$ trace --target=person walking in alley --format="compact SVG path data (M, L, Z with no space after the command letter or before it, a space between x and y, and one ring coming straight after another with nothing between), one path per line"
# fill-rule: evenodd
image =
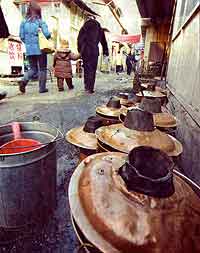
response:
M65 80L67 84L69 89L73 89L74 87L72 83L72 69L71 60L76 60L80 58L80 56L81 55L72 53L70 49L69 48L69 43L65 40L61 40L61 45L60 49L58 49L54 56L54 60L53 64L55 77L57 77L57 84L59 92L64 91L64 80Z
M136 59L135 60L135 55L131 53L131 50L128 55L126 57L126 61L127 71L127 75L131 75L132 70L134 70Z
M85 91L90 94L94 92L94 87L95 83L97 66L98 62L99 50L98 46L99 42L102 44L103 50L103 55L105 56L109 56L107 43L103 29L101 27L100 23L92 16L90 16L86 21L82 27L79 32L78 39L78 50L81 55L83 61L84 75L84 79Z
M38 34L40 30L48 40L51 36L51 35L48 29L47 25L42 19L41 9L39 5L34 1L29 4L25 20L21 22L20 31L20 36L21 40L25 43L26 51L26 55L29 61L30 69L25 74L23 80L19 82L19 88L22 93L25 93L27 84L33 78L37 72L39 65L39 92L41 93L48 92L48 89L46 88L47 70L47 57L46 53L40 51Z
M118 51L116 57L116 73L118 74L122 72L123 66L122 59L122 55L120 51Z

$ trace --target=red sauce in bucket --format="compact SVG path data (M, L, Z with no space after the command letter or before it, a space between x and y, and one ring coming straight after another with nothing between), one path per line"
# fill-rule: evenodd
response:
M41 147L43 145L38 141L30 139L17 139L19 140L14 140L7 143L0 147L0 154L13 154L25 152L32 151L36 149Z
M12 128L14 136L14 140L11 141L5 144L0 147L0 154L15 154L25 152L32 151L41 147L42 145L39 141L31 139L25 139L21 138L20 126L19 123L13 123L12 126Z

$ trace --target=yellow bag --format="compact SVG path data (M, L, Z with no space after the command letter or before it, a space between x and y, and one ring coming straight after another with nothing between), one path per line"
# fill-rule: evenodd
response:
M54 52L55 50L54 45L52 40L47 40L42 31L40 31L38 32L39 42L39 46L41 51L49 54Z

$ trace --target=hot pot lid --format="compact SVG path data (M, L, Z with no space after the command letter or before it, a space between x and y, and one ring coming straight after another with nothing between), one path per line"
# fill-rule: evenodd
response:
M70 143L76 146L84 149L95 150L97 149L97 139L95 134L93 133L89 133L84 131L84 126L79 127L75 128L74 128L68 131L66 135L66 140Z
M177 126L177 120L175 116L169 113L167 109L163 106L161 108L162 112L160 113L153 113L154 124L156 127L167 128L173 128ZM120 121L123 122L124 122L124 118L126 117L128 111L133 109L135 108L139 108L139 103L135 104L137 105L127 108L127 110L122 112L119 117Z
M172 136L160 131L157 128L153 131L138 131L126 128L123 124L115 124L105 127L101 127L95 131L98 140L103 143L112 148L121 152L128 153L135 147L142 146L148 146L160 149L165 152L170 156L177 156L181 154L183 150L182 144Z
M119 168L128 160L127 155L117 152L110 152L106 153L96 154L85 159L77 168L72 176L69 186L69 201L72 214L78 226L89 241L103 252L115 253L124 252L139 252L142 246L146 253L150 249L168 249L164 252L169 252L169 240L173 250L176 243L182 240L183 225L187 223L187 229L184 230L184 234L187 244L190 243L191 235L193 236L193 246L199 247L199 238L196 234L196 230L200 227L199 211L200 207L199 199L187 182L182 179L178 174L174 176L174 181L175 193L171 196L163 199L151 197L140 193L128 191L122 177L118 174ZM180 244L177 253L188 252L183 251L185 244ZM192 215L187 216L191 211ZM171 250L170 253L175 252Z
M109 107L106 105L101 105L103 106L98 106L96 109L96 113L102 116L111 117L113 117L118 118L120 114L127 110L125 106L121 106L121 108L117 109L119 108L115 108Z
M177 121L176 117L171 114L166 112L161 112L163 113L157 113L153 114L154 122L155 126L163 128L169 128L176 127L177 125Z
M158 98L162 98L167 96L167 95L161 92L156 90L157 91L148 91L144 90L142 95L142 92L137 93L136 95L139 97L147 97Z

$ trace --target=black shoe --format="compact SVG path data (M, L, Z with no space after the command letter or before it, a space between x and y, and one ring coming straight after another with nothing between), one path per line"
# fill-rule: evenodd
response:
M18 85L19 83L19 89L21 93L25 93L26 91L26 82L24 81L19 81Z
M72 86L69 87L69 90L75 89L74 88L73 84Z
M63 92L64 90L64 88L59 88L58 90L59 92Z
M4 99L7 95L7 92L1 92L0 95L0 100Z
M94 93L94 90L88 90L87 93L92 94Z
M39 93L44 93L48 92L48 89L43 89L45 90L40 90Z

